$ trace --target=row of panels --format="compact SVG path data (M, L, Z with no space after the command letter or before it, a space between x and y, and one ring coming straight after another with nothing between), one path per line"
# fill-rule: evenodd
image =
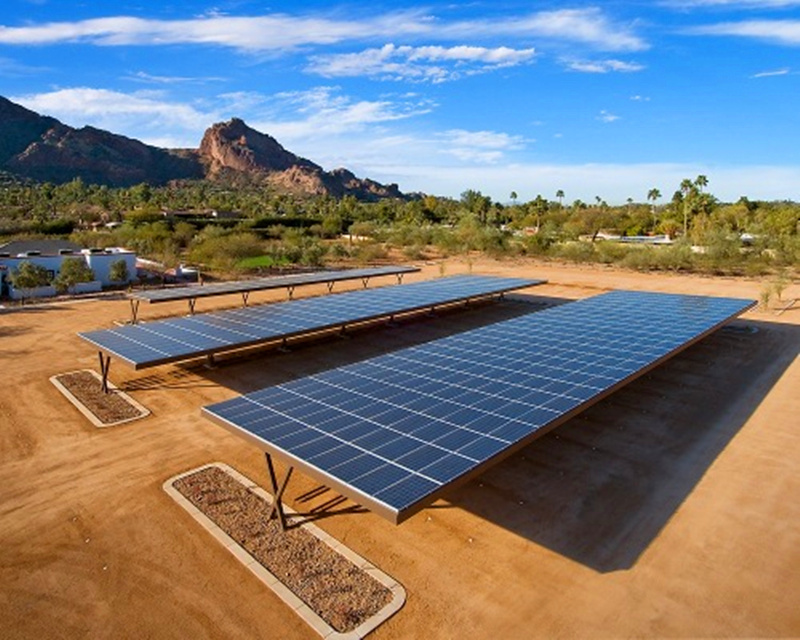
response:
M737 316L755 303L749 300L618 291L548 309L257 391L203 409L209 418L395 522L403 520L457 482L476 473Z
M402 285L363 290L171 319L110 329L80 333L80 337L96 346L106 353L117 357L137 368L142 368L280 339L321 330L453 303L470 299L491 296L540 284L539 280L468 275L462 275Z

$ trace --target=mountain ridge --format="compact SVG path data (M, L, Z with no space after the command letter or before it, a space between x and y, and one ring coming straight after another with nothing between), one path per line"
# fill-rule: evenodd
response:
M43 182L63 183L79 177L87 183L103 184L114 187L124 187L145 182L156 186L182 180L239 181L257 182L281 192L297 195L329 195L335 197L350 195L362 200L406 197L395 184L385 185L372 180L359 178L344 167L327 172L319 165L284 148L274 137L249 127L240 117L213 124L207 128L197 149L163 149L119 134L89 126L74 129L52 117L39 114L0 96L0 170L21 177Z

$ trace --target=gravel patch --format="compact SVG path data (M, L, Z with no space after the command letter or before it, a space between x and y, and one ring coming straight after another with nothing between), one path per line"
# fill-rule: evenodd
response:
M335 630L340 633L352 631L385 607L393 598L392 591L302 527L294 526L282 532L276 519L266 520L271 505L218 467L211 466L183 477L173 482L173 487L225 532Z
M82 370L53 376L51 380L82 412L87 413L94 417L98 426L107 426L136 419L148 415L149 411L136 402L125 393L117 389L109 382L109 393L103 391L101 378L97 373L90 370Z

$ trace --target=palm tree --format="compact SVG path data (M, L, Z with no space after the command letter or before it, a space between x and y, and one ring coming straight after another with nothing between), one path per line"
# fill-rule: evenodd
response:
M705 188L708 184L708 180L707 176L700 174L702 175L698 175L694 183L699 189L702 194L704 186Z
M680 185L680 191L683 196L683 210L684 216L683 233L684 239L687 235L688 227L688 208L687 201L689 195L695 187L695 186L690 179L683 179Z
M516 205L516 201L518 197L518 195L515 191L511 191L510 195L510 199L511 199L513 204Z
M563 200L565 196L564 192L562 189L558 189L556 193L556 198L558 199L560 208L563 208Z
M647 199L652 202L652 213L653 217L654 233L657 224L656 217L656 201L661 198L661 191L657 188L651 188L648 192Z

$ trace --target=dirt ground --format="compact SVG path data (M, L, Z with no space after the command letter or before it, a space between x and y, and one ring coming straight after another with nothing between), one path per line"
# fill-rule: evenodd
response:
M409 594L405 607L371 636L375 638L800 637L800 303L782 314L757 310L710 336L397 527L330 492L308 496L319 485L296 472L285 496L288 503L402 583ZM103 430L93 427L49 382L50 375L97 366L97 352L75 332L108 327L130 314L126 300L73 301L0 314L0 638L315 638L315 633L165 494L160 485L173 474L219 460L268 486L263 456L255 447L200 417L200 407L258 388L530 311L539 298L575 299L615 288L758 298L764 284L756 280L639 274L600 267L573 267L531 262L474 262L473 272L547 278L549 283L501 303L478 306L295 346L288 354L272 350L224 361L213 370L196 363L136 371L112 361L110 379L154 413L145 419ZM143 320L186 312L185 302L141 307ZM198 301L198 312L238 302L234 297ZM431 263L405 282L440 276L441 268ZM285 299L284 291L254 293L250 302ZM446 262L446 275L468 271L466 262ZM296 290L294 297L325 293L325 285ZM783 299L800 298L800 283L785 289Z

